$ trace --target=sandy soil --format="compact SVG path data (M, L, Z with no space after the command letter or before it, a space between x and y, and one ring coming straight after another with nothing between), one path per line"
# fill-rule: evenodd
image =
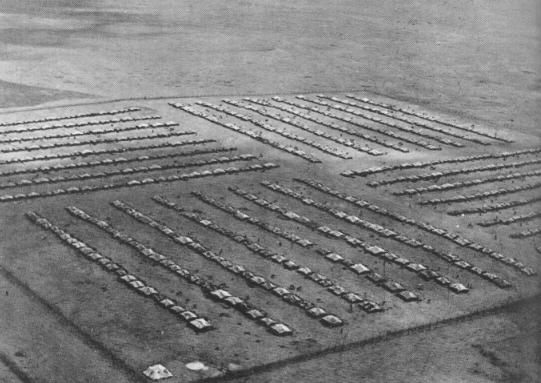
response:
M496 382L535 382L539 376L539 345L536 340L541 334L535 319L539 312L539 306L535 307L521 306L482 318L477 318L466 322L440 328L427 333L407 336L373 345L365 346L356 350L294 364L280 369L244 378L230 380L237 383L260 382L327 382L330 376L336 377L336 381L354 381L356 377L364 382L402 382L406 380L414 382L477 382L481 383ZM400 375L395 374L397 370L401 371Z
M205 0L196 3L174 0L162 1L158 4L141 1L25 1L1 0L2 54L0 64L1 79L16 84L47 89L49 93L41 101L51 101L68 98L67 91L110 98L215 94L243 94L364 90L410 101L430 108L485 121L497 127L536 130L539 89L538 2L531 0L517 2L509 0L494 2L486 0L434 1L365 1L361 6L355 1L273 1L259 2L239 0L225 2ZM40 100L31 97L19 105L37 104ZM10 84L3 84L2 89L10 89Z

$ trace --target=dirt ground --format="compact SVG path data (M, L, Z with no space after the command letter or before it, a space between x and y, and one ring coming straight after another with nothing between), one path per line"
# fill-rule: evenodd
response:
M424 105L433 110L441 110L488 122L496 127L537 130L539 84L539 4L536 0L516 1L461 0L457 1L366 1L359 5L357 1L227 1L199 1L196 6L190 2L174 0L156 2L126 1L1 0L0 5L2 22L0 70L2 74L2 105L19 106L75 97L103 97L110 98L247 94L363 90ZM21 92L26 95L24 102L17 101Z
M536 317L539 313L539 306L528 307L522 306L481 318L433 330L425 334L408 335L398 339L361 347L356 350L331 355L324 358L317 358L244 378L230 380L237 383L258 382L329 382L329 376L335 377L333 381L354 381L353 377L364 382L451 382L534 382L539 375L539 357L525 358L524 355L539 354L539 327L535 325Z
M271 173L240 175L223 183L213 179L104 191L89 195L69 195L0 205L0 382L120 382L143 381L140 372L152 363L162 362L183 380L230 380L238 382L340 381L345 382L535 382L539 377L538 306L513 302L535 296L539 288L533 279L522 281L510 270L466 253L466 257L511 279L515 287L503 292L463 271L456 271L456 277L475 286L467 296L451 296L442 288L421 287L429 299L409 307L384 290L363 282L360 287L376 299L389 302L389 310L377 317L350 311L330 295L273 265L263 263L242 247L214 235L149 201L157 192L210 213L209 208L188 195L193 190L204 190L218 198L227 185L239 185L271 197L270 192L256 185L265 178L281 182L302 173L355 194L414 217L436 223L504 251L538 268L537 241L509 240L506 229L471 230L468 218L445 216L440 208L415 210L383 189L381 194L359 182L336 177L342 170L402 162L476 154L486 149L470 147L433 154L417 150L408 155L393 153L380 159L357 154L348 162L325 157L323 164L310 165L247 138L213 126L166 105L170 101L192 104L199 96L218 104L220 97L257 94L340 93L355 91L362 95L380 95L436 113L442 113L514 136L516 144L487 147L489 153L539 146L539 73L537 1L443 1L381 2L267 1L201 1L196 4L180 1L0 1L0 122L137 105L197 131L200 137L217 139L219 144L236 146L241 153L254 153L281 165ZM131 250L64 212L63 207L74 204L127 227L147 242L170 254L178 254L178 247L106 205L115 198L125 199L199 237L263 274L276 275L278 283L302 286L304 295L317 298L349 321L346 332L321 328L274 298L249 288L250 298L293 322L298 334L292 339L274 339L229 310L218 310L193 287L170 283L168 273L134 257ZM29 225L21 213L35 209L107 251L169 293L179 295L221 325L212 336L196 335L124 288L117 289L117 282L94 266L74 258L57 239ZM336 352L324 351L391 332L495 307L502 308L468 320ZM220 369L232 361L247 369L245 375L213 378L184 370L185 362L198 358ZM309 252L253 231L253 237L288 254L297 262L308 262ZM223 279L230 276L186 251L181 259L192 268ZM325 271L351 288L359 287L358 281L335 265ZM274 194L276 200L325 221L326 215ZM249 227L229 219L225 213L213 211L215 219L241 232ZM277 221L281 225L314 241L322 238L293 223ZM418 281L397 267L389 266L388 273L413 286ZM271 220L274 215L250 204L250 213ZM407 228L399 229L441 246L450 246ZM243 283L233 277L227 281L232 290L245 291ZM349 247L330 239L331 246L347 254ZM386 270L381 262L366 260L376 270ZM411 251L407 256L420 262L424 256ZM395 251L403 250L390 240L383 243ZM432 266L445 270L445 264L435 259ZM247 202L226 195L239 207ZM349 205L334 201L335 206L353 211ZM51 106L81 104L55 109ZM2 154L2 159L20 155Z

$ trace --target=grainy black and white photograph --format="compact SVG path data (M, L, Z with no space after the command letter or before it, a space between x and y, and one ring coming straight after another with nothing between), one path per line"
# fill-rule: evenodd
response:
M541 252L541 106L540 3L534 0L199 0L0 0L0 383L405 383L536 383L541 381L541 305L539 279Z

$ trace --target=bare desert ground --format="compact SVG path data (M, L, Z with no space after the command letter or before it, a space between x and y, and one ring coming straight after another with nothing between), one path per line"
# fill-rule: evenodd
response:
M145 382L144 369L160 362L172 373L171 382L222 381L247 382L536 382L539 378L539 181L540 171L538 9L535 1L365 1L228 1L0 1L0 382ZM198 361L206 366L197 372L189 366Z

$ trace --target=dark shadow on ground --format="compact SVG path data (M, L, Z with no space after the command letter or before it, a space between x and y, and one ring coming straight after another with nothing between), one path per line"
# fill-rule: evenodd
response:
M78 99L91 97L88 94L38 87L24 85L0 80L0 108L16 107L22 105L29 106L66 99Z

